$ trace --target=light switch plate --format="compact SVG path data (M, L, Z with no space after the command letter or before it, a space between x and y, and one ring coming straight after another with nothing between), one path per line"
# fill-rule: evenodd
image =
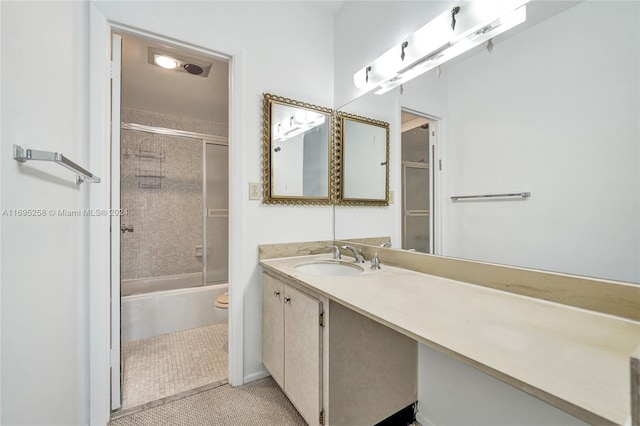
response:
M260 184L256 182L249 182L249 200L259 200L260 198Z
M394 204L395 201L394 196L394 192L395 191L391 190L389 192L389 204Z

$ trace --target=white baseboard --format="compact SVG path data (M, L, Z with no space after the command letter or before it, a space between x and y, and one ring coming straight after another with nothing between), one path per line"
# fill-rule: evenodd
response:
M248 375L244 377L243 384L245 384L258 380L268 377L271 374L265 369L261 370L261 371Z
M416 421L422 425L423 426L435 426L437 425L430 420L423 414L419 412L416 415Z

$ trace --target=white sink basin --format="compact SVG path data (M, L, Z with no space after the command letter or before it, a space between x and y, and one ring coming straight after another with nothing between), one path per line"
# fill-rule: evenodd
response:
M323 261L318 262L314 262L297 265L296 264L295 269L301 272L314 275L329 276L335 276L356 275L361 273L365 270L356 264L352 264L339 262Z

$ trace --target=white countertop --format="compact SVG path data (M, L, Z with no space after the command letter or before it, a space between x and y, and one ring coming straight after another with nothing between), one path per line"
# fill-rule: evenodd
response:
M261 266L287 277L306 287L423 343L453 352L534 388L528 392L559 406L564 402L618 424L624 424L630 416L630 356L640 342L640 323L630 320L430 275L384 265L381 270L371 271L368 263L362 264L365 270L362 274L347 276L321 276L302 273L294 269L297 264L332 259L329 254L261 260Z

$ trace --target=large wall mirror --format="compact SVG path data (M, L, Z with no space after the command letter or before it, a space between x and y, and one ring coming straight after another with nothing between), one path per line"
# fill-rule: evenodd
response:
M333 146L332 141L332 109L309 104L269 94L264 94L263 141L263 201L267 204L331 204L333 200L332 189L333 164L332 157Z
M435 203L431 211L438 255L630 282L640 283L640 86L640 6L637 1L581 2L546 1L529 3L526 24L493 39L491 53L482 45L458 58L404 84L402 94L399 88L382 95L368 94L343 106L339 110L390 122L390 190L395 193L395 202L385 209L335 207L335 239L355 239L389 235L394 248L402 249L402 110L416 112L432 118L435 139L434 180L429 188ZM532 194L529 198L451 199L455 196L526 192Z
M343 205L388 205L389 177L389 123L344 112L337 112L336 149L337 153L336 158L337 177L339 187L337 203Z

